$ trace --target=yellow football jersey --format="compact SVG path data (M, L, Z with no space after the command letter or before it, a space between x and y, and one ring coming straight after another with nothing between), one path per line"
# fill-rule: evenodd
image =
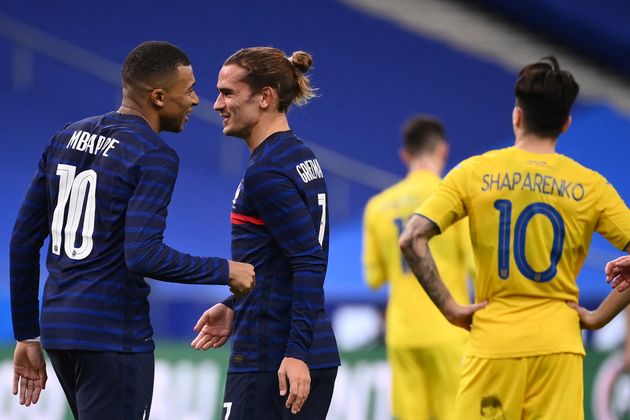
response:
M513 146L467 159L449 173L436 192L416 211L435 222L442 230L468 214L477 273L474 284L477 301L488 300L488 306L475 314L467 353L479 357L516 357L564 352L584 354L577 313L566 305L566 301L578 301L578 289L575 281L588 251L593 232L599 232L619 249L625 249L630 241L630 212L614 188L599 174L560 154L554 153L547 154L531 153Z
M420 285L403 258L398 245L398 239L404 226L414 211L437 187L440 181L438 176L428 171L416 171L409 174L405 179L372 198L367 204L364 215L363 262L366 281L374 289L390 281L390 287L386 321L386 342L388 346L407 347L418 347L431 346L466 339L467 332L450 324L433 304ZM459 302L465 304L469 302L467 287L467 275L472 272L473 257L466 222L462 220L430 244L431 251L441 274L454 298Z

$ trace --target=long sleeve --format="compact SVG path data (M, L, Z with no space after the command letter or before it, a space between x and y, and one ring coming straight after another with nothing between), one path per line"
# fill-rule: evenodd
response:
M166 227L167 207L170 202L178 170L178 158L174 151L167 149L158 149L142 156L134 167L137 172L137 185L127 208L125 224L125 260L130 271L159 280L180 283L203 284L227 284L229 272L227 260L222 258L195 257L173 249L163 243L163 234Z
M10 247L10 294L12 318L15 340L21 340L40 336L39 315L39 302L38 298L40 269L40 250L49 232L48 227L48 205L46 185L46 158L44 154L39 163L38 169L31 183L21 207L13 229Z
M291 315L291 323L285 356L297 358L306 361L310 353L316 315L324 306L324 293L323 286L326 268L326 261L314 222L306 206L295 185L281 170L276 168L270 162L262 165L250 168L245 179L245 189L252 202L292 269L293 273Z

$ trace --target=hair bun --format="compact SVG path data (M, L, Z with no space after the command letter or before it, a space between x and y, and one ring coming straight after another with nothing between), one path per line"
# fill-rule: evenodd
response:
M303 51L295 51L289 59L295 68L302 73L307 73L311 67L313 62L311 55Z

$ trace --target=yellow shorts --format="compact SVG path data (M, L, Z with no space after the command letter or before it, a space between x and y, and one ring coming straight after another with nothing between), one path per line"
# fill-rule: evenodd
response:
M388 355L392 371L392 409L394 418L398 420L449 420L454 419L454 403L459 381L465 342L429 348L388 348Z
M506 420L516 419L557 420L584 420L583 399L583 356L578 354L561 353L519 358L489 359L466 356L457 396L455 411L457 419L483 419Z

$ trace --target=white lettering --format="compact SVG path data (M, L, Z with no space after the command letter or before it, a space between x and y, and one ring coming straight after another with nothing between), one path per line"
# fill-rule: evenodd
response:
M116 148L116 144L120 144L118 140L100 135L94 134L84 131L74 131L66 147L67 148L71 148L75 150L87 152L93 155L98 155L100 154L105 157L109 157L108 153Z
M86 150L89 149L89 153L94 154L95 154L94 150L96 137L97 136L96 134L92 134L89 139L87 145Z
M113 149L114 149L116 144L120 142L119 141L115 139L111 139L111 140L104 152L103 151L103 156L108 157L109 157L108 152Z
M83 132L81 136L75 149L81 151L85 151L87 144L87 142L90 137L90 133L86 132Z
M323 178L323 173L317 159L310 159L312 160L307 160L296 165L296 170L303 182L307 183L316 179Z
M67 148L71 148L75 149L76 147L77 141L79 138L82 132L83 131L74 131L68 144L66 147Z

